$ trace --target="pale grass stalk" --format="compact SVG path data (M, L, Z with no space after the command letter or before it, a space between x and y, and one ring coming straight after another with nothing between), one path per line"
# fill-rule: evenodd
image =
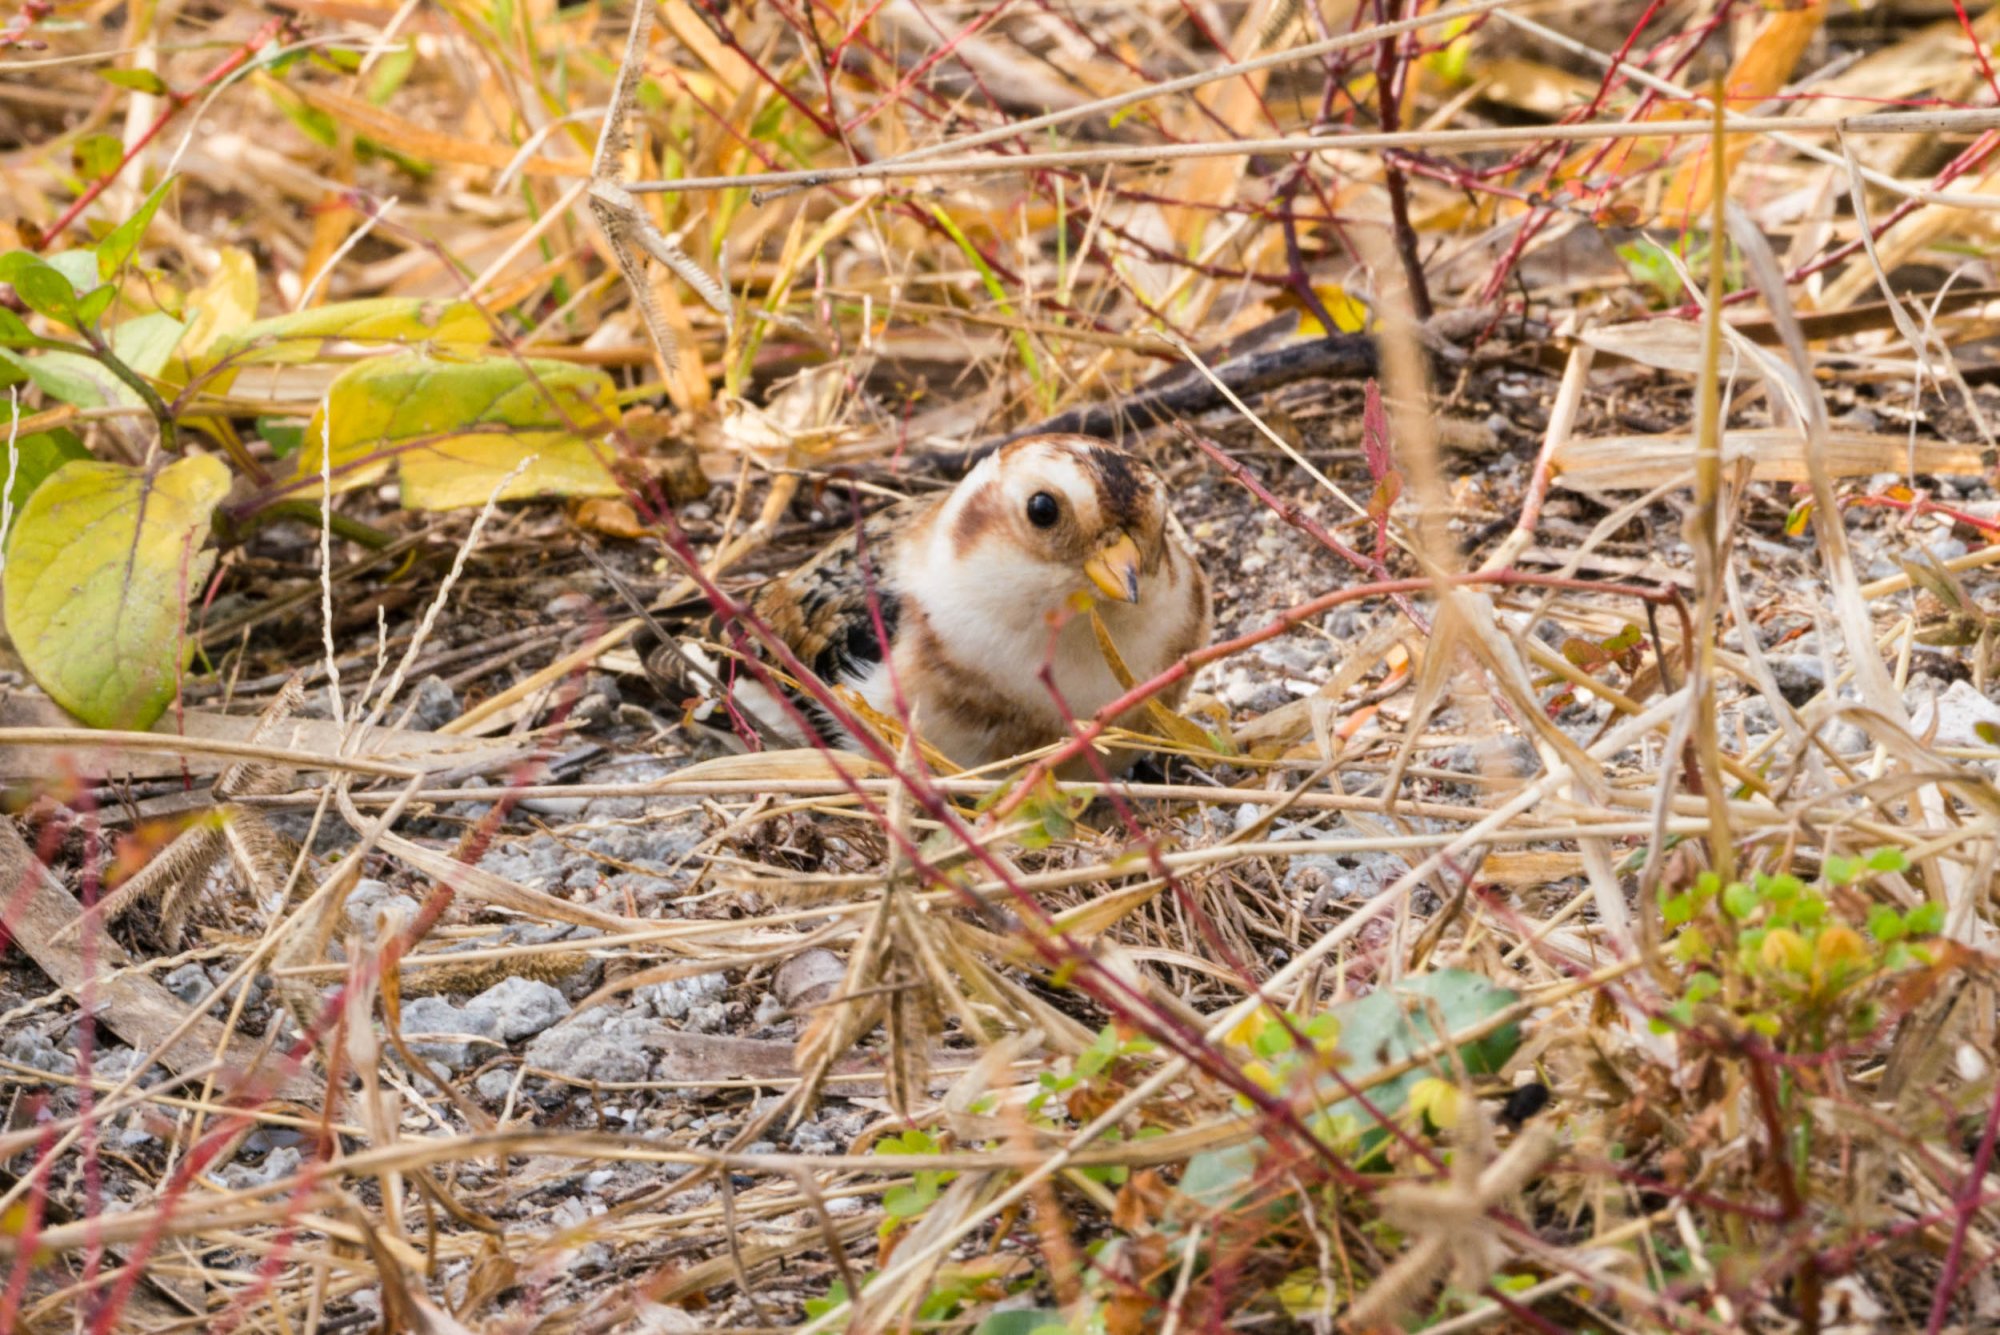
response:
M529 226L468 285L465 295L474 299L488 284L506 271L513 262L532 247L552 228L564 218L590 185L588 178L574 182Z
M1257 429L1261 435L1325 490L1335 497L1360 519L1370 517L1366 506L1357 501L1308 459L1252 409L1223 381L1191 345L1177 333L1163 330L1155 332L1154 337L1174 348L1186 362L1196 368L1240 415Z
M1147 165L1215 157L1288 155L1327 152L1377 153L1394 148L1440 152L1488 149L1553 142L1584 143L1637 138L1679 138L1706 134L1711 126L1707 120L1665 120L1642 122L1592 122L1564 125L1479 127L1449 130L1312 134L1169 145L1121 146L836 167L633 182L622 188L630 194L695 192L749 188L756 202L763 202L760 193L777 187L916 177L974 175L1113 165ZM1928 112L1876 113L1845 117L1777 116L1744 117L1734 131L1759 134L1798 129L1867 134L1930 135L1978 132L2000 128L2000 108Z
M1829 166L1857 173L1862 180L1902 197L1930 204L1980 211L2000 210L2000 198L1990 195L1934 190L1912 185L1886 173L1854 163L1850 154L1835 152L1781 129L1765 132L1773 143ZM1503 8L1495 13L1502 22L1608 70L1615 68L1618 76L1667 97L1692 103L1697 110L1713 111L1716 104L1710 97L1657 75L1629 60L1621 61L1561 31ZM1741 129L1746 114L1726 108L1722 109L1728 130L1733 133ZM1865 237L1869 231L1864 219L1861 232Z
M1697 636L1691 698L1694 709L1690 727L1709 810L1709 866L1726 885L1733 877L1737 852L1729 821L1715 696L1717 619L1721 602L1724 530L1723 461L1722 317L1726 266L1724 210L1727 196L1727 157L1722 130L1725 98L1719 78L1712 98L1715 132L1708 143L1711 201L1708 296L1705 314L1700 375L1696 392L1698 420L1693 505L1686 522L1686 537L1693 554L1697 593L1694 622ZM1649 952L1660 944L1649 898L1641 898L1642 936ZM1662 790L1671 782L1677 750L1671 745L1661 764ZM1648 855L1649 868L1662 865L1665 844L1657 842Z
M1570 777L1565 770L1554 769L1528 784L1445 847L1428 856L1371 899L1358 906L1345 921L1289 960L1263 985L1213 1019L1202 1040L1215 1046L1266 1002L1265 995L1283 995L1296 986L1304 974L1359 934L1360 930L1437 871L1450 856L1461 855L1488 839ZM971 1232L1025 1199L1046 1177L1072 1165L1078 1152L1186 1075L1190 1065L1185 1058L1171 1058L1074 1135L1065 1146L1024 1173L1022 1177L932 1245L909 1253L899 1251L891 1265L882 1271L877 1283L897 1281L935 1262ZM1659 702L1643 716L1625 721L1589 749L1596 755L1613 754L1683 707L1682 692ZM832 1329L849 1308L843 1303L801 1327L797 1335L814 1335Z
M293 306L294 311L303 311L310 306L319 286L328 279L340 263L399 203L399 196L389 196L376 207L364 212L360 222L341 243L320 268L302 288ZM328 407L328 419L331 415L330 401Z
M332 500L331 471L331 422L333 414L332 398L329 393L322 406L322 457L320 461L321 505L318 546L320 598L323 656L327 679L326 689L331 717L338 728L346 728L345 708L341 690L338 657L334 640L334 619L332 603L331 516Z
M539 455L530 455L521 459L496 483L455 554L453 563L431 602L383 691L377 698L365 720L351 733L341 749L343 754L351 752L359 745L368 730L375 726L402 688L408 672L428 640L485 527L495 512L500 497L519 476L539 459ZM384 635L377 643L387 643Z
M19 459L18 438L20 420L19 385L9 385L10 417L7 444L8 464L4 488L0 490L0 574L5 572L7 540L10 534L13 515L13 490L18 474Z
M350 772L399 779L421 778L424 772L414 767L360 757L331 756L264 744L158 733L78 728L21 728L0 728L0 745L73 747L80 751L101 748L181 755L203 755L269 762L295 768Z

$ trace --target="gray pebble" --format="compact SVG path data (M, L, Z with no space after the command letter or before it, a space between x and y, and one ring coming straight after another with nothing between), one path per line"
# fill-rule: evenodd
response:
M570 1013L570 1003L560 991L546 982L519 977L509 977L465 1003L464 1010L488 1012L493 1018L499 1036L510 1042L535 1035L557 1023Z
M422 1059L438 1062L456 1072L490 1056L500 1033L500 1023L493 1011L457 1006L439 997L425 996L406 1001L401 1010L401 1031L412 1052Z

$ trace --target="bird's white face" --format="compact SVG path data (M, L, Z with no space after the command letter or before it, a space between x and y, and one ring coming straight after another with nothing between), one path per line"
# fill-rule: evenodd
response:
M942 543L968 580L1002 593L1039 617L1080 591L1124 603L1141 602L1146 575L1158 568L1164 548L1166 507L1164 485L1147 465L1121 450L1086 437L1050 436L1019 441L986 458L959 484L942 516Z

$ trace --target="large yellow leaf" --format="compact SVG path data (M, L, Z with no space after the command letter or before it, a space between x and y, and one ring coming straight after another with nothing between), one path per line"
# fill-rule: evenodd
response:
M216 338L205 347L197 366L212 366L226 358L235 366L306 363L320 359L331 343L483 345L491 337L485 317L474 303L416 298L378 298L331 304L262 320Z
M216 273L188 296L189 327L179 350L182 357L192 362L199 361L210 347L224 341L236 342L240 332L254 328L259 296L258 274L254 257L247 251L233 246L223 246Z
M147 729L165 709L194 648L184 631L185 607L201 589L214 563L214 552L202 550L212 511L231 485L228 469L214 457L189 455L154 471L95 461L70 461L34 491L11 531L4 574L5 618L8 633L27 670L55 701L94 727Z
M327 448L344 487L381 475L393 461L400 469L403 504L416 510L482 506L511 469L532 459L498 495L503 500L545 495L596 496L623 494L607 465L613 448L606 434L619 423L613 383L602 370L557 362L506 358L453 361L420 354L399 354L359 362L340 375L307 428L299 465L302 476L319 473Z

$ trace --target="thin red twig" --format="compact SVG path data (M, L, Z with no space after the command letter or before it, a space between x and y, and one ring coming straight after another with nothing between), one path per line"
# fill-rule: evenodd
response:
M281 16L268 20L226 58L191 88L181 91L168 90L163 96L166 104L155 119L126 150L119 162L111 171L91 183L35 243L34 249L43 250L88 208L156 138L170 121L208 89L231 76L251 59L260 49L285 28L289 20Z

